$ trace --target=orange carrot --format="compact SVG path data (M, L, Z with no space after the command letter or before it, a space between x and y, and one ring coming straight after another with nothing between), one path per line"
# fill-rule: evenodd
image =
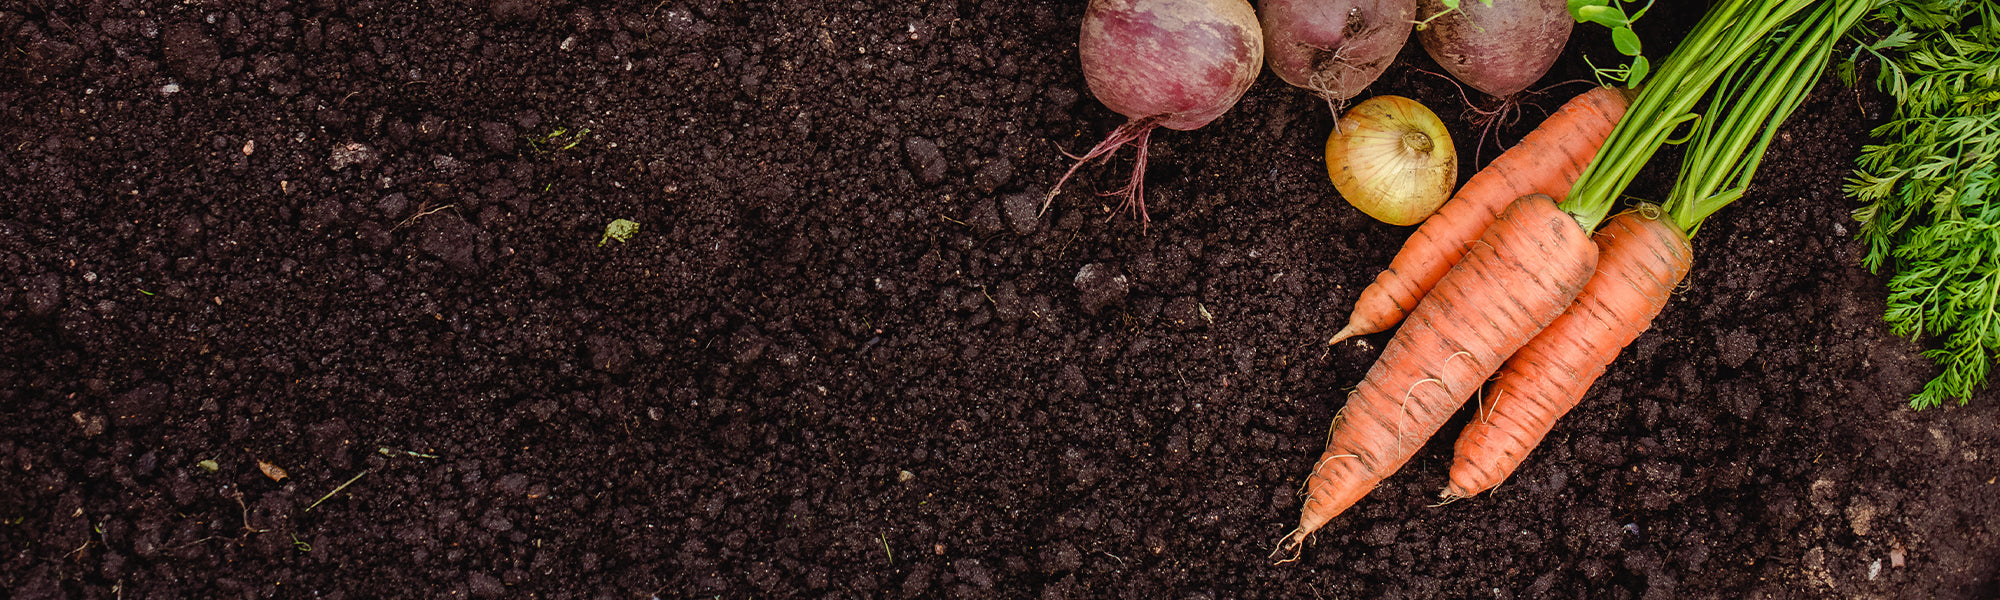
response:
M1597 270L1572 305L1502 366L1483 403L1456 442L1449 484L1442 496L1450 500L1478 494L1503 482L1563 415L1573 408L1621 351L1648 327L1692 265L1688 238L1671 219L1661 218L1656 210L1626 212L1611 219L1593 236L1599 251Z
M1473 250L1436 285L1390 342L1334 420L1327 447L1306 481L1307 494L1298 528L1283 538L1273 555L1296 555L1304 539L1373 489L1384 478L1401 467L1503 362L1567 307L1589 278L1596 262L1596 249L1587 233L1546 195L1534 194L1516 199L1473 246Z
M1478 238L1506 207L1519 196L1540 193L1563 202L1578 176L1595 155L1629 105L1628 97L1619 89L1598 87L1571 99L1522 140L1469 179L1455 195L1414 232L1390 264L1360 296L1347 325L1329 341L1329 345L1351 337L1381 332L1399 323L1466 252L1470 243Z

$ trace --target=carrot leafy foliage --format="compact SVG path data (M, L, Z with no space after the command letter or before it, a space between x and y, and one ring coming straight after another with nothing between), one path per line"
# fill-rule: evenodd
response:
M1869 250L1863 264L1874 271L1891 270L1885 319L1896 334L1942 338L1942 347L1925 352L1944 369L1910 401L1915 408L1935 407L1952 398L1963 405L1985 381L2000 351L2000 166L2000 4L1987 0L1891 0L1872 17L1891 32L1877 40L1861 42L1839 72L1852 82L1857 58L1867 53L1880 62L1876 85L1896 98L1894 119L1871 132L1879 143L1865 146L1845 189L1863 205L1854 212Z

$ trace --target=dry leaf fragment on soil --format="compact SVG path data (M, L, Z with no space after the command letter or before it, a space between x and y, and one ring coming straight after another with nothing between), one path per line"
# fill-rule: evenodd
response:
M274 481L280 481L288 476L285 470L275 464L259 460L257 463L258 467L263 474Z

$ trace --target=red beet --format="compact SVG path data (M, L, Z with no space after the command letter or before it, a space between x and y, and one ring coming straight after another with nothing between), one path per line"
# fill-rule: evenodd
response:
M1093 94L1108 107L1130 119L1085 155L1055 184L1044 204L1045 208L1081 165L1106 156L1127 143L1136 146L1136 163L1129 184L1117 193L1149 224L1143 200L1143 178L1149 133L1156 127L1183 130L1195 129L1213 121L1236 103L1262 70L1263 38L1255 13L1245 0L1092 0L1084 16L1079 48L1085 78Z
M1527 88L1546 73L1560 54L1570 34L1574 21L1567 11L1566 0L1497 0L1489 7L1478 0L1460 1L1458 10L1432 20L1418 35L1423 47L1437 63L1464 83L1494 96L1506 98ZM1419 12L1426 17L1446 10L1439 0L1421 0Z
M1330 102L1340 102L1352 98L1378 78L1394 60L1410 34L1417 0L1265 0L1259 7L1260 20L1266 36L1266 55L1273 72L1294 86L1309 90Z

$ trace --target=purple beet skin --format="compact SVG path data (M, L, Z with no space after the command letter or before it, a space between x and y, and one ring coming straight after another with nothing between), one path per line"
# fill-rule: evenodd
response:
M1349 100L1377 79L1394 60L1409 36L1417 8L1416 0L1265 0L1258 9L1265 34L1266 56L1273 72L1292 85L1308 90L1332 102Z
M1116 193L1149 224L1143 200L1143 180L1149 134L1156 126L1185 131L1206 125L1233 107L1261 72L1264 46L1260 26L1250 5L1243 0L1093 0L1085 11L1079 47L1084 76L1094 96L1111 109L1130 118L1085 155L1053 186L1043 209L1079 167L1129 144L1136 148L1135 168L1127 186Z

